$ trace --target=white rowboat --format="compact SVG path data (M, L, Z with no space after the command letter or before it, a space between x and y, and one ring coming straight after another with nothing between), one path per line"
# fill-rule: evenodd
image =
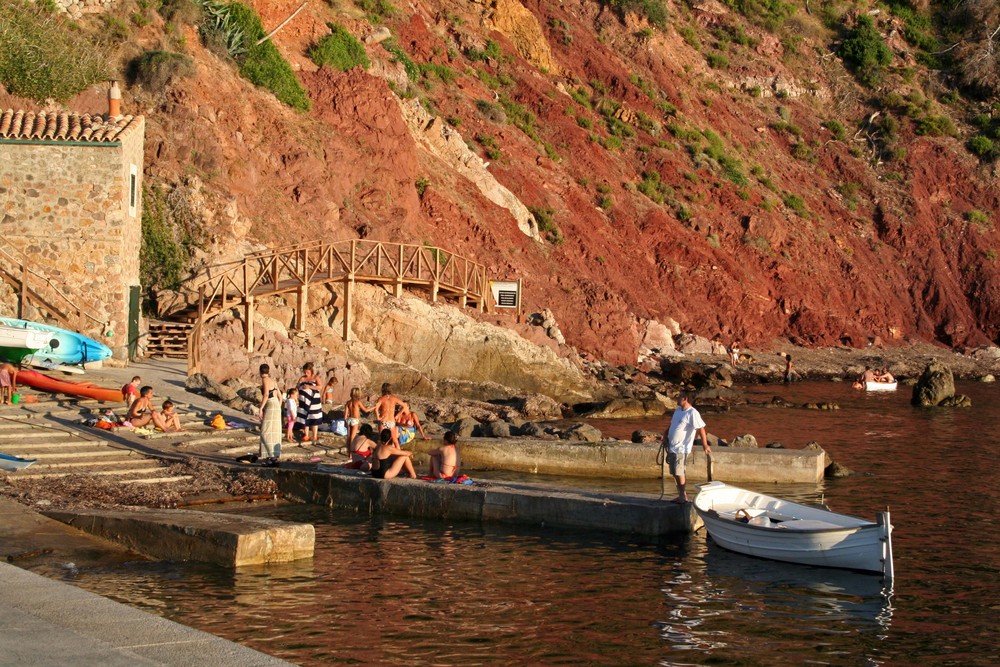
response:
M889 382L867 381L865 383L865 389L868 391L895 391L897 388L897 381Z
M893 567L889 511L879 513L876 523L822 509L780 499L718 482L700 484L695 507L713 541L725 548L739 553L768 559L816 566L840 568L881 574L888 580L893 579Z

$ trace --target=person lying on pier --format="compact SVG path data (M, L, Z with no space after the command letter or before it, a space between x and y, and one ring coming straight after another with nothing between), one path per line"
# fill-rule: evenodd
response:
M451 431L447 431L444 435L444 444L440 447L434 449L429 452L430 458L430 476L436 479L445 479L454 478L458 473L458 463L457 436L455 432Z
M391 479L397 477L404 467L410 478L416 479L416 474L411 459L413 452L401 449L392 441L393 437L389 429L383 429L380 434L380 443L372 457L372 476L384 479Z
M155 426L159 428L164 432L178 432L183 430L180 423L180 417L175 411L175 405L171 400L165 400L162 405L162 412L153 411L152 416L152 420Z

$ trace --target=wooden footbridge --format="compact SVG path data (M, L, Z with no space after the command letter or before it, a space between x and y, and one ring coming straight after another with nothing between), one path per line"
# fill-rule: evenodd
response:
M351 328L352 286L358 282L391 285L396 296L401 296L404 286L427 288L433 303L440 297L455 299L460 306L484 309L490 292L484 265L436 247L363 240L350 240L335 242L314 242L289 246L248 256L238 261L211 266L194 282L198 293L198 315L188 337L188 359L189 373L197 372L200 365L202 328L209 317L227 308L242 307L245 342L248 350L252 350L254 341L254 312L256 299L279 294L295 294L295 328L302 329L305 325L310 286L338 283L343 287L342 319L344 340L349 340Z

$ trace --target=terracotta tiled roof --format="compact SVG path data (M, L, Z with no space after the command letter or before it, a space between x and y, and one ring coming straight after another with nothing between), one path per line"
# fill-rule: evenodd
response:
M38 112L8 109L0 113L0 140L23 140L107 143L116 142L133 121L133 116L123 116L116 119L99 115L71 113L66 111L46 112Z

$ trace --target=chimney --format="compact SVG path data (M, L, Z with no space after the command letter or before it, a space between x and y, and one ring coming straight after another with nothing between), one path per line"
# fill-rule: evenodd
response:
M108 96L109 116L116 119L121 117L121 91L120 91L117 80L112 80L111 85L108 91Z

